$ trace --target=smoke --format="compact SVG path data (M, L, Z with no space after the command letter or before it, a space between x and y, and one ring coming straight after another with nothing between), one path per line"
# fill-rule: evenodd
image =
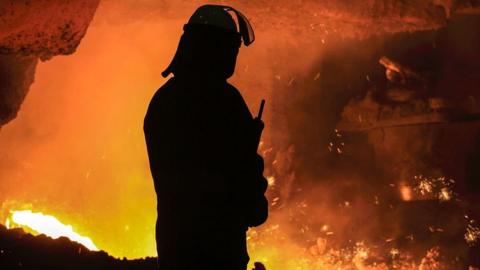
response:
M0 133L0 183L2 210L28 208L54 215L65 223L72 224L79 233L91 237L100 248L115 256L138 257L155 255L154 228L156 216L155 195L149 171L142 129L144 114L151 96L164 81L160 75L173 56L184 23L197 5L184 3L177 9L158 1L129 2L105 1L100 4L94 19L76 53L66 57L60 56L38 64L35 81L16 119L3 127ZM271 60L276 58L274 53L283 49L274 47L275 33L257 32L258 41L252 48L242 49L234 83L240 88L252 110L256 110L261 98L267 98L270 104L272 69Z
M64 223L73 224L78 232L91 238L99 248L119 257L155 256L154 226L156 217L155 195L149 170L142 128L145 111L152 95L165 80L160 75L174 54L183 24L201 1L105 1L100 4L90 27L74 55L57 57L37 65L36 78L16 120L3 127L0 133L0 199L4 208L29 208L57 216ZM365 78L379 76L383 71L378 64L378 49L385 43L381 37L364 40L366 33L372 34L381 27L364 30L375 21L352 24L349 11L331 12L327 9L303 16L292 16L309 9L308 5L292 13L288 5L274 5L272 10L258 8L260 4L249 4L243 1L238 6L251 20L256 32L256 42L248 48L242 47L232 83L239 88L254 115L263 97L267 100L265 115L266 128L261 149L267 165L266 174L272 182L268 195L273 208L270 222L252 232L275 232L279 226L290 249L297 251L314 244L319 237L335 237L339 246L343 241L363 239L375 233L375 225L383 223L373 214L376 200L388 207L372 187L380 177L372 159L373 153L365 137L350 138L335 131L343 109L352 97L363 97L371 83ZM401 18L385 24L383 31L398 31L416 27L425 28L433 25L394 24ZM254 259L262 259L265 254L255 246L251 246ZM371 225L351 222L370 217ZM276 238L267 244L278 244L281 239ZM328 147L330 142L334 143L333 153ZM365 179L371 179L370 184L365 184Z

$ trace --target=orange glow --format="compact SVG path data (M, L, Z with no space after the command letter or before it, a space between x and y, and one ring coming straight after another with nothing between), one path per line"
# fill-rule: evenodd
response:
M75 242L77 242L83 245L87 248L91 250L98 250L98 249L90 238L80 235L74 231L71 225L66 225L62 223L56 218L54 216L46 215L39 213L34 213L29 210L24 210L20 211L11 211L11 219L13 222L15 224L27 227L39 233L44 234L55 239L61 237L66 237ZM6 223L10 223L8 218Z
M401 196L404 201L408 201L412 200L412 191L411 187L404 185L400 185L400 192Z
M116 257L136 258L156 255L155 234L156 198L150 173L143 132L143 119L149 102L154 93L165 81L161 74L175 52L185 19L192 13L196 6L180 11L174 18L158 16L147 18L139 18L126 3L116 5L117 1L106 1L101 3L85 36L74 54L66 56L58 56L38 64L34 82L15 120L2 127L0 134L1 164L12 164L0 168L0 188L2 200L30 203L43 212L51 213L79 229L91 238L99 248ZM267 63L265 55L260 55L265 38L259 38L258 45L241 51L236 77L247 78L251 81L234 82L243 92L248 104L259 104L261 97L267 97L272 71L263 64L246 69L245 63L263 57L262 63ZM256 89L266 89L262 93Z
M128 5L137 6L137 1L102 1L84 39L74 54L67 56L59 56L38 64L34 82L16 119L3 127L0 132L0 202L4 202L3 210L34 208L4 206L6 201L32 203L42 212L53 216L28 211L13 211L5 221L8 227L20 225L54 237L63 235L81 243L93 250L101 249L116 257L136 258L156 255L155 237L156 199L149 168L143 132L143 118L150 100L154 93L165 81L161 74L175 52L183 25L196 6L176 12L170 11L163 13L152 8L157 1L151 1L152 11L142 13ZM290 193L299 194L303 191L290 184L282 191L281 184L294 182L295 174L290 171L293 147L286 147L285 153L280 152L272 162L283 175L267 176L269 188L281 191L268 198L272 207L271 216L265 225L248 230L248 247L251 260L248 269L252 269L253 262L260 261L269 269L297 270L356 269L384 270L389 268L384 262L371 267L368 261L376 259L375 246L357 239L346 239L350 246L341 248L333 244L332 237L342 237L350 215L373 216L369 209L355 200L341 200L337 208L326 206L333 195L330 188L316 188L308 191L319 205L287 205ZM257 43L240 52L236 73L231 82L240 89L251 110L255 111L262 98L276 97L275 87L294 84L294 78L285 78L275 73L288 74L308 73L318 58L320 44L325 44L325 37L319 35L317 42L310 36L306 47L299 38L289 40L280 35L282 31L268 28L256 30ZM392 245L383 247L390 259L395 260L395 269L435 269L419 265L403 250ZM406 185L394 186L404 201L414 200L415 191L423 195L432 192L431 183L424 181L416 190ZM336 141L329 145L330 152L345 156L347 152L341 134L335 129ZM318 217L326 219L317 225L317 235L301 222ZM480 236L480 229L471 226L465 235L466 241L476 241ZM273 136L269 126L269 108L265 112L266 129L262 140L270 142ZM438 196L441 200L450 200L454 195L450 189L444 188ZM295 58L288 49L292 47L310 57ZM369 207L384 206L382 200L372 193L373 201ZM424 256L436 260L437 253L432 251ZM315 71L311 81L317 81L322 76ZM363 229L372 224L360 224L359 235ZM295 214L301 215L302 221L295 220ZM286 134L277 134L281 141ZM359 236L368 240L366 233Z

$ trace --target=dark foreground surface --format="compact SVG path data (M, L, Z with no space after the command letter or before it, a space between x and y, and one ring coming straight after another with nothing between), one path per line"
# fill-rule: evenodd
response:
M32 236L34 235L24 232L21 228L9 229L0 224L0 270L10 270L14 269L31 270L29 269L48 270L64 269L73 270L98 270L102 269L129 270L155 270L157 266L156 259L151 257L131 260L114 258L104 251L90 251L82 245L72 241L65 237L61 237L57 239L53 239L44 235ZM263 264L256 262L253 270L266 270Z
M90 251L83 246L64 237L53 239L43 235L34 236L25 232L21 229L8 229L0 224L0 269L4 270L17 269L46 269L50 270L57 269L70 269L74 270L79 269L111 269L154 270L156 267L156 258L134 259L136 260L117 259L109 255L103 251Z

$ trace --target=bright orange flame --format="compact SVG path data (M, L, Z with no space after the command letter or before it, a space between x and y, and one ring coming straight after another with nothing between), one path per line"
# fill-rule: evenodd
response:
M11 211L12 215L11 220L16 224L20 225L25 226L35 231L46 235L55 239L62 236L66 237L75 242L77 242L83 245L90 250L98 250L98 249L90 238L80 235L74 231L71 225L66 225L62 223L56 218L50 215L45 215L41 213L34 213L30 210L24 210L20 211Z

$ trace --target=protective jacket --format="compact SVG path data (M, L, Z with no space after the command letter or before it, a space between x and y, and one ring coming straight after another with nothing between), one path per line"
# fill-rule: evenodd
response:
M223 79L198 76L183 76L177 74L161 87L154 96L149 106L145 119L144 128L151 170L157 195L158 218L156 230L158 257L166 269L187 269L190 264L201 270L203 266L210 265L209 269L235 269L236 265L246 265L248 258L245 233L248 227L259 225L266 220L268 213L268 204L264 194L268 184L263 175L263 160L256 152L255 138L256 126L249 110L238 90ZM216 268L209 264L217 264Z

